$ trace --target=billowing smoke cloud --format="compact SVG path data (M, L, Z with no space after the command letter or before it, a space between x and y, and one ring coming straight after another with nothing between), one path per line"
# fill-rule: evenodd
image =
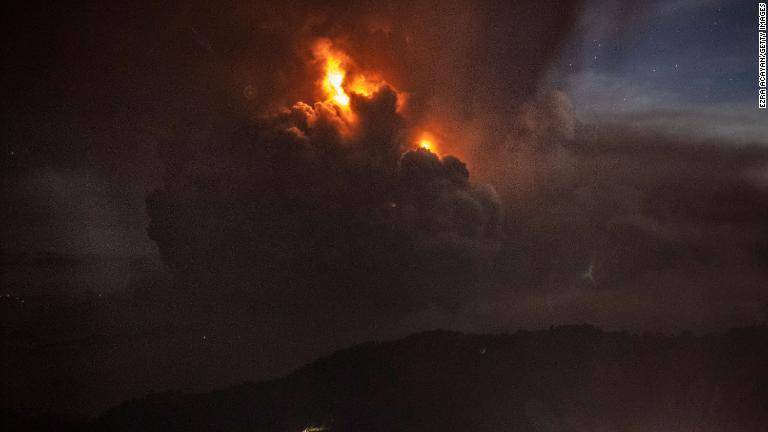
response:
M471 183L466 165L450 155L442 158L425 150L409 150L402 119L397 112L397 95L386 86L370 97L353 96L351 111L356 117L352 123L331 103L295 104L291 109L259 120L217 147L214 161L195 161L174 172L166 186L149 196L150 237L156 241L167 263L179 272L189 286L221 287L216 294L252 293L251 301L276 306L306 302L309 309L364 307L391 312L391 305L398 308L449 307L463 302L474 293L472 288L500 245L501 206L492 187Z
M515 327L528 321L545 325L549 320L587 321L614 328L647 329L714 329L764 320L768 311L768 297L763 287L767 279L765 247L768 242L768 190L748 174L764 168L768 153L760 147L735 149L711 144L685 142L647 133L640 134L623 129L595 130L581 125L574 140L564 140L560 146L531 149L522 145L508 154L525 160L520 170L510 169L508 189L500 189L505 204L507 239L500 254L506 276L498 275L498 283L511 287L486 305L472 305L468 310L482 310L489 316L509 315L508 326Z
M512 117L524 101L534 96L538 81L570 27L579 3L574 1L541 13L534 2L503 3L490 1L470 4L427 2L357 2L344 6L305 2L255 13L255 8L231 8L214 17L192 7L185 24L198 55L207 60L192 77L210 80L221 89L213 99L207 90L189 91L193 125L175 128L173 142L161 149L168 172L166 185L149 197L150 233L167 262L189 286L214 286L252 293L258 304L285 305L306 302L305 308L316 307L318 299L335 306L365 301L382 311L412 311L431 306L452 309L476 296L488 275L502 242L503 209L492 187L470 183L468 167L457 158L410 150L414 133L426 126L441 134L440 154L472 155L472 146L484 140L467 136L461 125L471 134L493 115ZM322 71L312 49L318 38L326 38L355 61L355 66L397 87L401 105L397 106L396 92L384 89L374 97L352 100L357 119L353 131L330 104L306 105L295 101L325 100L316 80ZM208 82L196 87L211 89Z

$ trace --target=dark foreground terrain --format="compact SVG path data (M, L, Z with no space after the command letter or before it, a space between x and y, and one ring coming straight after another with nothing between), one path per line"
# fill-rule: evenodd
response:
M417 334L399 341L361 344L319 360L283 378L259 383L251 383L203 394L162 393L124 403L90 423L68 424L71 430L138 431L496 431L765 431L768 426L768 327L763 325L712 336L679 335L674 337L655 334L637 335L602 331L590 326L568 326L533 332L521 331L511 335L470 335L441 331ZM48 427L65 430L58 420L48 419Z

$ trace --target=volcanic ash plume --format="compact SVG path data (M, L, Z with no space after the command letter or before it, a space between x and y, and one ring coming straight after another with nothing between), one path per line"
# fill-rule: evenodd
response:
M301 102L284 111L261 118L217 145L221 151L217 160L194 160L173 170L165 187L149 196L150 236L156 241L167 264L177 270L185 285L212 288L219 294L233 290L250 292L258 304L305 303L314 310L320 305L343 308L373 305L385 312L404 307L451 306L465 300L500 243L501 206L492 187L472 184L466 164L453 156L437 156L407 128L399 109L399 94L384 82L373 84L343 69L349 60L324 48L319 57L325 75L316 81L324 90L326 100L311 105Z

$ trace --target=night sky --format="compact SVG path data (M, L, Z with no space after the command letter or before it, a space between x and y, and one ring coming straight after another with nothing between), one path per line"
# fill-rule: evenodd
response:
M436 327L479 333L587 322L611 330L706 333L766 321L768 308L768 113L757 109L757 5L747 1L513 2L361 1L335 5L312 1L231 1L223 2L111 2L107 6L18 1L3 14L1 239L2 246L3 408L35 413L47 411L92 415L126 399L168 389L206 389L284 374L319 356L367 339L389 339ZM324 43L348 57L348 77L363 75L377 85L366 95L351 93L350 107L335 106L322 89ZM430 151L419 147L425 135L432 141Z
M665 1L639 2L625 10L610 2L588 2L581 19L579 36L572 40L574 51L563 51L556 73L552 74L554 82L567 88L579 118L586 122L601 124L612 123L631 124L639 128L651 128L686 137L694 135L707 139L737 144L764 143L767 129L759 111L755 110L757 65L755 58L755 8L747 1Z

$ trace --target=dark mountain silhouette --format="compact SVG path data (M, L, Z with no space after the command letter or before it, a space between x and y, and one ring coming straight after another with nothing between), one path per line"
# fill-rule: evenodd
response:
M465 431L763 431L768 422L768 326L762 325L710 336L646 334L634 335L623 332L605 332L588 325L554 327L545 331L519 331L510 335L469 335L445 331L424 332L393 342L361 344L318 360L281 379L243 385L203 394L163 393L121 404L90 424L87 429L117 431Z

